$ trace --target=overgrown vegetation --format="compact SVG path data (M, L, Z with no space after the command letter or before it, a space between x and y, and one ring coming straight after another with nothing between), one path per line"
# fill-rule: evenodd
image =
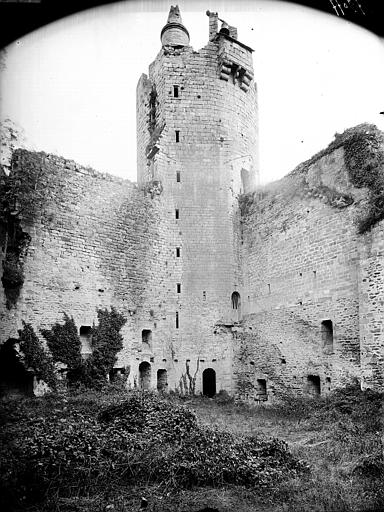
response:
M75 369L79 368L82 364L81 351L81 342L78 334L78 330L73 319L66 314L64 314L64 325L57 322L49 329L42 329L41 333L47 341L47 344L50 351L55 362L59 362L65 364L68 368Z
M215 487L230 484L257 487L260 493L286 478L296 477L306 471L306 464L291 454L286 443L277 439L267 439L261 435L247 436L237 435L200 424L194 413L176 402L152 393L132 391L122 399L111 396L110 402L97 416L95 412L100 406L100 397L95 396L89 400L49 398L14 404L3 403L2 452L0 458L2 509L24 510L31 506L43 508L49 502L72 498L95 496L102 490L105 499L110 500L111 492L140 484L161 486L165 495L197 486Z
M24 226L23 222L30 222L40 211L43 203L47 200L47 184L48 176L41 166L31 164L28 169L19 169L15 163L23 151L19 149L19 152L14 154L9 169L14 168L9 175L3 170L9 166L0 168L0 240L5 249L5 257L3 261L3 271L2 282L7 299L7 308L11 309L17 302L24 280L24 262L31 239Z
M364 130L361 130L354 133L346 141L344 145L345 157L345 161L352 183L357 187L367 187L369 191L368 206L368 212L358 221L358 230L360 234L364 233L369 230L378 222L384 218L384 134L372 125L366 125Z
M123 347L123 338L120 331L126 322L126 318L113 307L111 307L111 311L104 309L98 309L97 313L98 319L98 325L92 329L92 356L83 363L82 380L85 385L90 388L100 389L105 385L106 377L113 367L117 359L117 354Z
M110 311L106 309L97 309L98 325L93 327L91 332L92 344L92 355L84 361L81 354L81 343L74 320L64 313L64 324L56 322L51 329L42 329L41 333L47 341L49 352L45 350L38 337L30 324L24 324L23 330L19 330L19 344L26 368L33 369L37 378L45 381L52 390L57 390L58 381L55 371L55 363L61 363L67 366L69 382L73 386L83 386L93 389L101 389L106 385L108 373L112 370L116 361L118 352L123 348L123 338L120 331L126 321L125 317L112 306Z
M362 124L347 130L341 134L336 133L335 138L329 146L298 166L282 180L266 185L253 192L240 196L239 201L240 212L243 217L248 215L255 211L262 213L273 207L275 214L284 214L285 206L296 198L311 197L317 198L334 208L343 209L354 203L354 197L349 193L340 191L323 183L309 182L308 171L318 160L340 148L344 148L344 160L352 185L359 188L368 187L368 200L364 208L368 209L357 222L359 234L365 233L384 217L384 134L373 125L367 124Z
M19 337L18 341L23 360L23 363L26 369L32 369L37 379L42 380L53 390L56 390L57 384L57 380L55 374L54 362L51 356L44 348L41 342L34 331L33 327L29 324L23 322L23 329L18 331Z
M93 512L112 509L118 512L139 509L141 495L149 500L148 509L160 512L195 511L206 506L225 512L229 510L275 512L292 511L341 512L363 512L384 510L384 464L381 438L382 432L383 395L369 391L361 391L357 386L331 393L328 397L312 399L289 397L279 406L251 408L220 396L214 399L192 397L180 399L135 391L121 393L111 387L102 392L92 391L62 398L53 395L21 402L2 402L0 409L1 440L0 465L1 482L0 497L2 510L66 511Z

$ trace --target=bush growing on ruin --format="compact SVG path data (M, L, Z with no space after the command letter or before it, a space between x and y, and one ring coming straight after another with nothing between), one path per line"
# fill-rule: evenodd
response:
M50 351L55 362L60 362L66 364L68 368L73 369L79 368L82 364L81 353L81 342L79 337L77 328L73 319L66 314L64 314L64 325L57 322L49 329L42 329L41 333L47 341L47 344Z
M37 378L47 383L52 390L56 390L57 384L54 367L54 363L52 358L44 348L42 344L31 325L26 323L23 320L23 329L18 330L19 338L18 340L24 365L28 369L32 369Z
M369 230L380 221L384 219L384 135L374 125L366 125L364 130L354 131L344 144L345 160L346 166L353 185L360 188L364 187L368 188L368 211L358 221L358 230L361 235Z
M123 347L123 338L120 331L126 322L126 318L112 306L110 312L106 309L98 309L97 313L98 319L98 325L93 327L91 334L92 336L92 354L90 358L83 363L83 370L81 380L87 387L99 389L105 384L108 373L112 370L117 359L117 354Z

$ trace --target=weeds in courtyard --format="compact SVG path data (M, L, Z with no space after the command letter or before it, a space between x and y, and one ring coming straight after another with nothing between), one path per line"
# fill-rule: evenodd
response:
M3 401L1 407L1 451L0 458L2 510L65 511L101 511L113 504L113 512L138 510L141 496L148 496L150 511L197 511L207 505L222 512L231 510L273 512L293 511L297 512L316 511L366 512L384 510L384 468L382 444L382 395L353 388L332 393L328 398L312 400L295 398L276 406L251 408L220 395L216 399L165 397L150 393L128 392L111 387L102 392L90 391L67 397L51 395L43 398L18 401Z

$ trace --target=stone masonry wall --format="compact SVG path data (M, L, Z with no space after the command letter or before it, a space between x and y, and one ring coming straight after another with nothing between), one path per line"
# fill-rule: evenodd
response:
M161 259L167 262L166 274L167 283L163 290L163 318L157 323L157 331L168 348L164 363L169 376L170 387L178 386L189 363L193 372L199 359L199 370L196 383L197 392L202 391L202 372L208 367L216 371L216 389L233 390L232 377L232 341L214 325L231 317L231 293L242 288L242 278L238 248L238 233L237 198L243 186L242 171L248 173L250 183L254 183L258 172L257 151L257 117L256 92L253 80L246 92L237 81L220 79L220 42L211 42L197 53L190 47L176 48L164 47L150 67L148 77L142 75L137 88L139 182L161 183L159 202L166 245L162 247ZM233 53L237 42L229 42L227 54ZM246 66L251 67L250 51Z
M1 312L1 343L12 337L16 337L22 321L30 322L36 329L50 327L54 322L63 320L63 313L73 316L77 326L91 326L96 319L96 308L114 306L127 317L128 321L123 330L124 348L119 357L118 366L130 366L133 348L141 339L141 325L151 316L146 307L148 296L155 297L157 293L149 286L151 273L155 273L161 283L161 264L156 257L160 240L159 221L154 200L130 182L78 166L73 162L52 155L19 151L16 156L13 173L16 179L23 178L23 173L38 173L42 176L35 193L43 195L43 203L34 217L25 211L22 223L24 229L32 237L25 259L25 281L15 308L6 309L3 286L0 290Z
M360 246L360 287L359 291L360 303L361 371L362 385L363 389L369 388L383 391L384 387L384 225L382 221L368 233L363 235Z
M287 392L298 394L316 391L313 383L317 381L323 394L360 376L359 307L359 257L360 237L357 233L355 221L359 206L367 191L352 187L344 162L343 146L332 148L277 183L269 185L252 196L243 198L243 256L247 297L243 310L244 318L237 335L234 368L239 395L252 400L258 400L257 381L261 379L266 381L269 401ZM322 322L329 320L333 323L333 347L324 341Z

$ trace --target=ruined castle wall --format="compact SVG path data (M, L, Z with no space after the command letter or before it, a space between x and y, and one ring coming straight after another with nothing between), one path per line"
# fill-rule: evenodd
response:
M151 273L159 274L156 256L160 241L159 218L156 212L155 200L128 181L80 167L73 162L52 155L19 151L14 164L14 177L22 180L24 174L33 173L39 176L35 193L39 205L35 212L27 211L23 214L22 227L32 237L24 261L25 280L16 306L9 310L5 306L4 289L0 290L1 312L1 341L17 336L17 329L21 327L22 320L29 322L37 329L48 328L55 322L63 320L63 313L73 316L77 326L91 326L97 320L96 308L109 308L114 305L128 320L123 330L124 348L120 355L118 366L130 365L133 347L141 340L141 323L150 318L150 311L146 309L149 295L156 300L156 290L151 289Z
M354 221L356 213L354 204L360 200L364 191L353 188L344 165L343 148L341 147L322 156L304 169L262 189L243 205L243 256L245 265L247 300L244 306L244 321L236 335L235 375L240 395L257 400L258 379L266 381L269 400L287 391L296 393L315 392L319 383L322 394L359 376L359 259L358 246L359 238ZM333 328L333 344L327 336L322 321L331 321Z
M361 237L360 252L360 278L359 283L360 303L361 371L362 387L383 391L384 387L384 274L384 223L382 222Z

